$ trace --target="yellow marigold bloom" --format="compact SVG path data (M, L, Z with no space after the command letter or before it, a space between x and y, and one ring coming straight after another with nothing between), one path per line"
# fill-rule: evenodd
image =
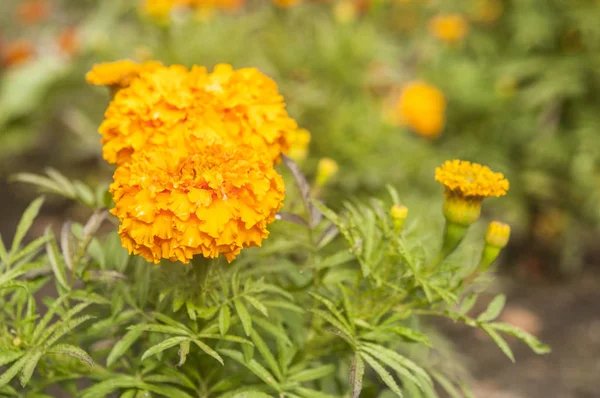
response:
M414 81L405 86L396 107L402 124L406 125L422 136L432 138L437 137L443 130L445 123L446 100L442 92L436 87L421 81Z
M496 221L490 223L486 232L485 239L486 244L499 248L504 248L508 243L510 236L510 225Z
M278 160L281 153L290 150L289 135L297 131L297 124L286 112L285 105L274 81L253 68L234 70L230 65L217 65L212 73L208 73L205 68L195 66L190 70L180 65L154 67L155 63L151 63L152 68L142 68L126 87L118 91L109 105L99 131L103 138L103 155L107 162L121 164L128 161L133 153L165 146L194 153L196 146L208 143L228 141L242 142L267 154L273 160Z
M332 178L336 175L339 170L339 166L335 160L328 158L321 158L318 163L316 181L316 186L324 186Z
M222 253L228 261L232 261L242 248L261 245L262 240L268 236L267 225L275 219L276 212L281 208L284 195L283 179L274 170L272 162L251 148L232 144L222 145L207 145L200 151L191 156L181 157L167 149L135 154L129 162L117 167L110 190L115 202L115 208L110 211L120 219L119 233L124 246L131 253L141 255L149 261L157 263L163 258L188 263L195 254L214 259Z
M436 168L435 179L447 188L444 193L446 197L443 208L444 216L450 223L465 227L471 225L479 218L481 210L481 204L484 198L495 196L497 197L505 195L509 188L509 182L502 174L493 172L486 166L459 160L445 161L441 168Z
M283 8L291 8L295 6L296 6L302 2L302 0L273 0L273 3L277 6Z
M89 84L107 86L128 87L132 80L138 77L141 72L145 70L153 70L158 68L162 65L157 62L148 62L141 64L127 60L105 63L94 65L92 69L86 75L86 80Z
M444 15L439 15L433 18L429 23L429 28L431 33L440 40L450 44L456 43L462 40L466 35L468 31L468 22L461 14L446 14Z
M484 198L493 196L497 197L505 195L509 188L509 183L502 173L496 173L492 171L486 166L461 160L447 161L435 171L435 179L443 185L446 189L446 194L458 196L466 198Z
M311 135L309 131L305 129L297 129L296 131L289 135L289 143L290 147L287 154L290 158L297 162L300 162L307 158L308 153L308 149L311 139Z

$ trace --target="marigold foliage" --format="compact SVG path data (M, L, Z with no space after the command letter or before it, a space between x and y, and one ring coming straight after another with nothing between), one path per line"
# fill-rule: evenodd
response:
M436 168L435 177L436 181L440 182L446 189L446 194L461 197L479 199L489 197L497 197L505 195L509 188L509 182L502 173L498 173L494 172L487 167L479 164L461 160L446 161L441 167Z
M402 92L399 100L397 104L397 110L399 114L401 123L410 127L416 132L423 136L432 138L438 136L444 128L445 120L446 101L442 92L436 87L421 81L415 81L406 85Z
M197 254L210 258L215 258L222 254L231 262L243 247L261 246L261 241L268 236L267 225L275 219L276 212L281 208L284 195L283 179L275 171L271 162L262 158L258 152L243 146L214 144L207 146L200 152L188 157L176 156L168 150L137 154L132 157L131 161L118 167L114 175L114 182L110 187L116 206L111 212L119 218L121 224L119 230L122 242L130 253L139 254L149 261L157 263L163 258L187 263Z
M277 160L282 152L286 152L290 149L289 136L297 130L297 123L287 114L283 100L274 81L254 68L234 69L229 65L217 65L212 73L208 73L205 68L194 66L191 70L179 65L154 67L156 63L151 63L152 68L131 69L129 64L125 64L125 74L133 77L128 86L118 91L106 110L105 119L99 130L103 138L103 155L107 162L121 164L128 161L133 153L167 146L177 150L195 152L196 146L214 142L242 142L257 150L267 153L271 160ZM87 79L97 81L93 78L99 74L94 74Z

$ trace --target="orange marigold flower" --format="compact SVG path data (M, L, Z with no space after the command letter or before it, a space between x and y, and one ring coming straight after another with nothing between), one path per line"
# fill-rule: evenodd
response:
M446 100L442 92L436 87L421 81L414 81L405 86L396 107L400 118L401 123L410 127L419 134L425 137L433 138L438 136L443 130L445 123Z
M17 9L17 16L19 21L24 24L34 24L39 22L47 18L50 13L50 7L47 0L29 0L27 1L22 1L19 5Z
M129 163L118 166L110 189L116 205L111 211L121 222L119 232L123 245L132 253L141 255L149 261L157 263L163 258L188 263L195 254L214 259L222 253L228 261L232 261L242 248L261 245L262 240L268 236L267 225L275 219L276 212L281 208L284 195L283 179L275 171L271 162L262 158L258 152L244 146L215 144L207 146L190 157L181 157L167 149L134 155Z
M459 42L465 37L468 31L468 22L461 14L446 14L444 15L439 15L433 18L429 23L429 29L434 36L440 40L450 44Z
M22 39L12 42L8 43L3 49L2 54L2 65L5 67L14 66L25 63L33 58L35 54L35 46L31 41Z
M94 65L91 71L86 74L86 80L89 84L107 86L125 87L129 86L132 80L139 76L142 71L158 69L162 65L157 62L152 62L152 61L141 64L127 60L122 61L118 61Z
M160 66L142 70L129 82L129 86L118 91L106 111L105 119L99 130L103 137L103 155L108 162L120 164L127 161L134 152L165 146L193 154L196 146L208 143L229 141L242 142L267 154L270 160L277 160L282 152L287 152L290 147L289 136L297 130L297 123L286 113L284 99L278 92L275 82L254 68L235 70L229 65L217 65L212 73L208 73L205 68L195 67L189 70L179 64L168 67Z
M435 171L435 179L443 185L448 193L463 197L476 197L481 198L502 196L506 194L509 188L509 182L502 173L495 173L486 166L461 160L447 161Z

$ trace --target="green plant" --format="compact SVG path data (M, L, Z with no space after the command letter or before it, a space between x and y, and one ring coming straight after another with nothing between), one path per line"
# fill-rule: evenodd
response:
M101 194L93 201L92 188L76 185L53 170L48 178L21 175L22 179L90 205L94 212L84 224L65 222L57 238L51 230L26 245L21 245L44 200L39 198L25 212L9 249L0 241L0 394L18 397L49 397L47 388L59 386L69 395L88 398L112 396L219 397L378 397L391 392L398 396L435 397L439 387L454 395L469 394L465 381L454 372L434 367L428 358L437 348L424 325L428 316L445 317L485 331L511 360L515 358L501 334L517 336L539 354L550 351L534 337L496 319L505 303L505 296L496 296L485 311L474 318L469 314L478 297L471 284L484 262L489 265L489 252L483 251L481 264L469 256L474 243L465 243L439 257L439 240L427 239L433 231L406 217L397 192L390 188L391 201L346 202L342 211L335 212L310 196L310 187L295 163L285 158L289 171L287 205L261 248L247 249L232 264L196 257L189 266L167 261L155 266L138 257L130 256L122 247ZM39 297L42 287L55 289L56 297ZM485 248L495 243L488 236Z

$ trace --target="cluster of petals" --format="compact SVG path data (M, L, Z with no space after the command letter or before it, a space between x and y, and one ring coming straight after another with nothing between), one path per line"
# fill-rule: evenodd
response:
M454 196L466 198L480 199L488 197L497 197L504 196L507 192L509 188L509 181L505 178L503 174L494 172L487 167L479 164L461 160L446 161L441 167L436 168L435 175L435 179L446 188L446 193Z
M297 123L287 113L283 99L274 81L254 68L234 70L230 65L218 64L210 74L205 68L195 66L188 70L185 66L176 65L168 67L152 62L139 65L126 61L96 66L87 76L89 83L122 87L116 93L105 114L105 119L99 130L103 138L103 156L110 163L122 164L128 160L134 152L144 151L159 147L187 148L193 151L195 145L219 141L243 142L251 147L264 152L273 160L278 160L281 153L290 150L290 138L298 128Z
M244 146L215 144L207 146L200 152L188 157L175 156L167 149L138 154L129 162L118 167L114 175L114 181L110 188L116 206L110 211L120 219L119 233L124 246L132 253L141 255L149 261L157 263L163 258L188 263L195 254L208 258L215 258L222 254L228 261L232 261L242 248L261 245L262 240L268 236L267 225L275 219L276 212L281 208L284 195L284 186L281 176L274 170L272 162L260 157L260 153Z
M153 62L138 64L127 61L96 65L87 75L88 83L113 87L113 97L105 113L105 119L99 129L102 138L104 159L117 165L111 190L116 205L112 211L120 220L119 232L124 246L132 253L141 255L149 261L157 263L163 258L188 263L196 254L213 259L221 254L231 262L243 247L258 246L268 236L267 225L274 220L284 198L284 188L282 180L273 167L283 153L307 145L306 139L297 139L298 125L286 112L285 105L274 81L253 68L235 70L229 65L217 65L211 74L203 67L166 66Z

